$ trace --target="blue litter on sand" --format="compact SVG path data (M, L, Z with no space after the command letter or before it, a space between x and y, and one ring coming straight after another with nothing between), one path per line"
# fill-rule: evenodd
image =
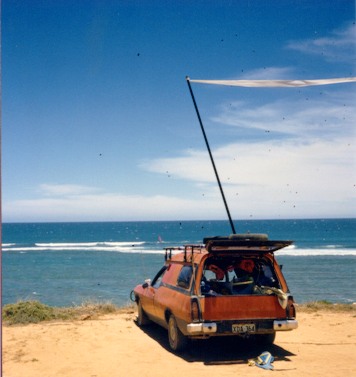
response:
M255 365L256 366L264 369L273 370L273 368L274 368L272 364L274 360L274 357L267 351L265 351L255 359L250 359L248 360L248 364L251 366Z

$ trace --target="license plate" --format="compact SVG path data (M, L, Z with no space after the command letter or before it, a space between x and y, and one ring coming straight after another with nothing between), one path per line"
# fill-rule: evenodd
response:
M256 331L255 328L255 324L233 324L232 327L232 332L235 333L253 333Z

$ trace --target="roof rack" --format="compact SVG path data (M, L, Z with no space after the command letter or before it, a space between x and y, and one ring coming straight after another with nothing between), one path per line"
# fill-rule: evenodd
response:
M199 253L200 252L206 247L204 245L200 244L186 244L188 245L184 245L184 247L168 247L164 248L165 250L165 261L170 260L171 260L173 251L184 251L184 262L187 262L187 252L190 251L191 255L191 261L193 260L194 250L199 249Z

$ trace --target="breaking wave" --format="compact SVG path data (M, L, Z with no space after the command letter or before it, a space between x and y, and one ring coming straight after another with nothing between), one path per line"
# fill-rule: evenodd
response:
M318 248L319 247L313 248L299 248L294 245L292 245L276 252L275 255L288 256L356 256L356 249L348 249L341 246L333 245L329 245Z
M133 252L143 252L141 251L149 252L145 246L146 242L82 242L78 243L37 243L29 245L19 244L3 244L3 251L12 252L22 252L45 251L99 251L124 252L128 253Z
M6 252L20 252L22 253L44 251L84 251L134 253L157 254L163 254L165 246L169 247L174 245L172 243L164 242L147 242L143 241L135 242L118 242L106 241L104 242L89 242L67 243L45 243L23 244L10 243L2 245L2 250ZM292 245L276 252L276 255L287 256L356 256L356 249L350 249L337 245L329 245L318 248L299 248L295 245Z

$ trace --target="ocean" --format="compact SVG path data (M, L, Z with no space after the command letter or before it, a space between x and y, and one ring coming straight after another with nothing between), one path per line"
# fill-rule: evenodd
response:
M128 304L131 290L138 284L148 278L152 279L164 262L164 247L179 246L186 244L201 244L204 237L231 234L228 221L161 221L159 222L106 222L58 223L4 223L2 230L3 237L2 254L2 304L14 303L20 300L38 300L50 306L66 306L79 305L87 301L101 302L108 301L120 306ZM277 261L281 264L290 290L297 302L302 303L318 300L325 300L336 303L356 303L356 291L353 286L356 281L356 219L311 219L307 220L261 220L235 221L236 233L267 233L270 239L293 240L293 245L276 253Z

